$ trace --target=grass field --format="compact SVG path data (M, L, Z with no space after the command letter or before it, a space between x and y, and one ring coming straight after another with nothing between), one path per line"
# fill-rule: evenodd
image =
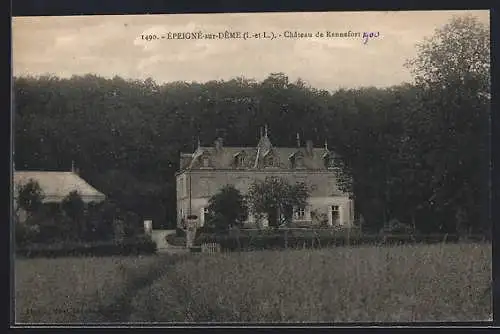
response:
M29 259L16 259L16 321L21 322L90 322L94 321L187 322L283 322L382 321L487 320L491 313L491 245L481 244L433 245L420 246L339 248L316 250L274 251L222 254L193 254L185 256L164 255L144 257Z
M131 321L228 322L283 322L442 321L487 320L492 312L490 287L491 279L491 245L464 245L411 246L379 248L372 247L327 249L314 251L257 252L236 254L202 255L192 260L179 263L161 279L138 293L134 299Z
M163 258L156 256L139 257L60 258L52 259L16 259L15 264L15 298L16 322L29 323L53 323L57 322L74 323L103 320L103 311L114 306L127 292L133 285L140 285L142 279L148 279L162 266Z

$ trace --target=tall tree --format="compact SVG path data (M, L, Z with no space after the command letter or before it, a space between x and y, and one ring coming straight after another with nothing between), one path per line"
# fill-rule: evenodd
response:
M223 231L232 226L239 226L248 218L248 210L243 196L233 185L226 185L216 194L210 198L208 208L210 215L207 220L206 224L218 230Z
M477 93L485 97L490 95L490 33L488 28L475 17L471 15L455 16L448 24L437 30L434 35L417 45L418 53L416 57L407 61L406 66L412 69L417 84L429 87L436 86L436 88L453 87L458 84L464 87L468 85Z
M74 225L68 229L71 233L74 238L81 239L86 233L86 223L84 219L85 211L85 204L80 195L77 191L72 191L64 198L61 205L63 210L67 216L71 220L67 223Z
M487 213L489 170L489 143L490 55L489 32L486 26L470 15L454 18L431 37L418 46L419 52L414 59L409 60L407 64L413 71L417 85L420 89L419 98L422 102L417 115L409 126L415 128L420 128L419 143L422 160L429 171L426 175L430 189L430 195L425 206L441 223L440 229L451 230L488 230L488 217Z
M266 177L264 181L258 180L251 184L247 196L251 212L257 215L266 215L270 226L276 227L280 225L280 216L284 217L286 221L290 221L294 208L304 208L307 204L307 200L310 194L308 185L302 183L290 184L286 179L279 177Z
M37 181L33 180L29 180L26 184L20 184L18 190L17 198L18 208L16 209L22 209L26 211L30 215L34 214L38 210L42 207L43 203L44 195L43 191Z

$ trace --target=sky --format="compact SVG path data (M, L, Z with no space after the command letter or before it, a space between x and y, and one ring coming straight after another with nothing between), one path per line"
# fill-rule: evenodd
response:
M411 81L411 73L403 66L406 60L416 55L416 44L433 35L434 31L449 22L456 15L473 14L489 27L489 11L480 11L428 11L284 13L186 14L43 17L16 17L12 19L13 70L14 76L50 74L65 77L90 73L105 77L118 76L129 79L145 79L150 77L157 82L227 80L240 76L260 80L275 72L284 72L292 81L300 78L315 88L331 90L368 86L385 87ZM218 34L226 31L246 33L247 39L168 39L168 33L182 33L199 32L204 36L209 33ZM335 33L353 32L353 37L327 37L327 31ZM312 37L292 38L284 37L294 33L311 33ZM161 39L150 41L144 40L141 36L154 34ZM374 33L374 37L365 42L362 37L364 33ZM264 32L270 36L274 32L275 39L262 38ZM254 37L259 33L261 38Z

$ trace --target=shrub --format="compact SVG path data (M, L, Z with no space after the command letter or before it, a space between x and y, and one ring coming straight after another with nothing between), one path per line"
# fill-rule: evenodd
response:
M119 247L123 250L125 254L151 254L156 253L157 249L156 243L150 238L146 236L133 237L135 238L125 239L121 244L120 242Z
M176 234L174 234L178 237L185 237L186 235L186 234L185 230L184 230L180 228L176 228Z
M36 239L39 234L39 229L37 225L31 225L24 223L16 222L15 227L15 239L16 247L23 247L31 243Z
M395 234L412 235L416 233L416 232L412 226L402 223L398 220L397 219L393 219L389 221L389 222L386 226L381 229L380 233L383 234Z
M62 242L50 244L40 244L42 243L27 245L16 250L17 255L24 257L53 257L76 256L101 256L124 255L152 254L156 253L157 247L155 242L148 238L141 237L139 238L132 238L126 239L120 242L106 241L86 243L84 242Z
M112 217L114 213L114 209L112 205L108 204L110 203L106 201L99 203L92 202L87 205L84 220L85 218L86 232L83 237L84 240L89 241L96 241L113 240L113 219Z
M458 242L459 239L457 235L418 235L388 234L384 235L378 234L365 235L357 234L349 235L345 233L313 233L313 231L298 233L284 233L278 230L273 230L266 233L243 233L238 236L232 235L221 235L205 233L198 236L195 242L198 245L205 243L219 243L222 250L228 251L247 250L273 249L296 248L317 248L341 246L376 245L388 245L388 246L405 244L424 243L428 244L445 242L448 243ZM479 236L475 239L478 241L485 240Z
M71 240L75 241L79 239L79 237L75 232L75 222L69 217L61 213L59 213L52 216L45 216L38 220L38 224L40 228L40 232L38 237L35 242L45 243L49 244L50 243L66 241Z
M25 184L18 184L18 196L17 200L20 208L31 214L35 212L42 206L43 200L45 196L38 182L32 179L31 179Z
M140 218L136 213L129 211L125 211L122 216L123 216L124 232L126 236L133 236L140 235L144 233L143 223Z
M50 205L44 204L39 207L37 211L30 214L25 222L19 222L22 226L16 226L16 230L21 234L30 230L29 242L40 243L45 243L58 242L67 239L71 239L72 235L67 231L75 225L71 222L64 221L70 219L65 216L59 211L54 211Z
M179 236L175 234L171 234L166 236L166 240L168 244L175 246L186 246L186 236Z

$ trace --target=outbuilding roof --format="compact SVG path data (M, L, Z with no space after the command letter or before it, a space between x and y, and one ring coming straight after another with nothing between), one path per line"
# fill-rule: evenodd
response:
M77 191L85 202L101 202L107 197L84 180L77 174L73 172L47 171L14 171L14 197L17 197L17 190L19 185L23 185L27 183L31 180L37 181L43 191L44 197L43 202L61 202L67 195L73 191Z

